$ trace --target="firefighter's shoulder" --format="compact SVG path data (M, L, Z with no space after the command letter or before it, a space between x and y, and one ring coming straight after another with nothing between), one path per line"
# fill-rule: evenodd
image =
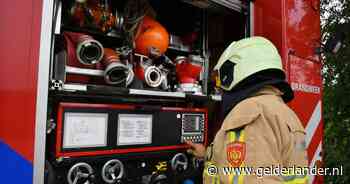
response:
M255 98L249 98L242 101L235 106L228 114L225 118L223 124L223 128L227 130L239 128L249 124L255 121L262 113L263 112L261 107Z
M274 122L283 126L287 125L290 130L290 131L294 132L296 131L305 132L304 128L301 122L296 114L283 100L280 96L276 95L260 95L262 96L257 96L252 98L257 105L261 109L265 119L270 123Z

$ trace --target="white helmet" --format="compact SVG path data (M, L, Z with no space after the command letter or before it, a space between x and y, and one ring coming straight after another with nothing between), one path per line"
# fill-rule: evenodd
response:
M223 89L229 91L233 88L240 82L250 76L258 72L266 70L273 69L281 71L284 73L282 65L282 61L280 56L275 46L270 41L265 38L261 37L249 37L236 42L232 42L226 50L222 54L219 59L217 64L214 68L218 73L217 85Z

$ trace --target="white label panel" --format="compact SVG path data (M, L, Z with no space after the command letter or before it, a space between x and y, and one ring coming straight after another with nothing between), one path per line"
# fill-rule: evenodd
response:
M108 117L108 113L80 113L66 112L64 116L64 121L63 144L63 148L77 148L96 147L107 146L107 135Z
M147 144L151 144L152 142L152 119L153 119L152 115L138 114L119 114L118 119L118 134L117 145L130 145Z

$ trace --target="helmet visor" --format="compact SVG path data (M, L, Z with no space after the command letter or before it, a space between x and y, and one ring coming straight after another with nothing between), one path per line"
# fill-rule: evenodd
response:
M229 88L233 82L234 80L234 68L236 64L229 60L226 60L222 65L218 71L219 77L218 77L220 85L221 86L225 88Z

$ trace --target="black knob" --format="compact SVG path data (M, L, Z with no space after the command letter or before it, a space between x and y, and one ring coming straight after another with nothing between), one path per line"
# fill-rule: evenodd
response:
M176 170L178 171L176 172L183 172L184 170L183 166L181 166L179 165Z

